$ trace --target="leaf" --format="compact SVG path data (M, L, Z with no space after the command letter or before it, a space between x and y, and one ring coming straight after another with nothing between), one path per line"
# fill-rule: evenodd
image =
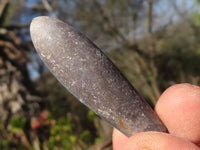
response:
M26 121L25 119L17 117L12 117L11 122L12 127L15 128L24 128Z
M87 118L92 121L96 118L96 114L91 110L89 110L87 114Z
M200 49L197 49L196 52L197 55L200 55Z
M200 26L200 14L198 12L194 12L193 15L196 22L196 25L199 26Z

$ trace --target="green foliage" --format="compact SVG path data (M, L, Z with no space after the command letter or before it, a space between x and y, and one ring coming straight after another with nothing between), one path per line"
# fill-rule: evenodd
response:
M13 116L11 120L11 125L12 127L10 131L12 133L17 133L19 130L24 128L26 121L24 118L16 117L18 116Z
M25 122L26 122L24 118L17 117L13 116L15 117L12 117L11 121L11 125L16 128L24 128Z
M196 52L197 55L200 55L200 49L197 49Z
M56 148L57 147L69 149L72 149L73 145L75 144L77 139L76 138L73 134L73 125L72 121L70 117L65 117L67 118L59 118L58 121L52 120L49 121L51 122L55 122L52 125L50 132L50 136L48 142L49 147L52 149Z
M50 136L48 139L48 146L52 149L60 148L69 150L77 146L77 143L84 143L81 147L85 147L85 144L88 146L92 144L98 136L95 131L94 122L96 115L93 111L89 110L84 106L63 88L56 80L52 75L48 74L43 74L40 80L37 80L36 82L38 89L42 94L47 95L48 99L47 102L48 102L47 106L48 110L47 116L48 120L47 121L50 125ZM50 89L45 87L53 87ZM101 140L99 137L99 141Z
M96 114L91 110L89 110L87 114L87 118L91 121L94 121L95 117L96 119Z
M91 131L86 130L82 132L80 136L81 140L82 140L86 143L88 143L92 141L93 139L92 140L92 136L90 132Z
M8 140L9 139L1 138L0 136L0 149L3 149L8 150L9 148L9 150L13 148L14 146L15 150L27 150L27 149L24 145L20 144L17 144L12 141ZM31 150L30 148L29 150Z
M95 138L95 143L97 143L101 142L104 138L104 136L100 136Z
M196 24L199 28L200 26L200 13L196 12L194 12L194 18L196 22ZM196 54L199 55L200 55L200 48L196 50ZM197 3L200 3L200 0L196 0Z
M9 140L5 139L1 139L0 146L0 148L7 148L11 147L11 142Z
M199 26L200 26L200 14L196 12L195 11L193 15L194 15L195 22L196 20L196 25Z
M53 150L57 148L71 150L74 148L72 147L76 147L78 141L81 141L89 144L93 142L93 137L89 130L85 130L80 133L80 135L76 135L76 129L74 125L73 120L71 117L61 117L56 120L53 118L49 119L48 121L51 126L50 132L50 136L48 140L48 145L51 150ZM92 114L91 116L93 116Z

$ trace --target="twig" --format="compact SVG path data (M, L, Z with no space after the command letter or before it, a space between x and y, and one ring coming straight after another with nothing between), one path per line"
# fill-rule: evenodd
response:
M42 4L43 2L44 7L53 17L57 18L57 17L53 11L53 9L50 5L47 0L42 0Z
M112 25L110 19L106 14L104 11L103 6L102 8L101 4L98 4L100 3L94 0L93 1L93 2L95 6L99 12L99 13L101 16L103 20L103 22L105 22L104 26L103 26L106 31L111 35L116 35L123 41L127 41L126 37L118 30L116 26Z
M9 0L2 0L0 3L0 17L1 17L6 6L8 4Z

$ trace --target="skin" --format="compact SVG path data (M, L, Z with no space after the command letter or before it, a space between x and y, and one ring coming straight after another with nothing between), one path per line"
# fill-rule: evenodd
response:
M114 129L113 134L113 149L116 150L200 150L200 91L200 87L195 86L190 84L178 84L170 87L163 93L156 104L155 111L163 123L164 123L168 130L168 133L151 132L147 132L139 133L129 138L125 136L119 131L116 129Z

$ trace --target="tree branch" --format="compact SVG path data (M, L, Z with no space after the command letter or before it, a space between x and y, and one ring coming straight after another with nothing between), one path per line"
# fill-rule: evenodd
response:
M1 17L6 6L9 2L9 0L2 0L0 3L0 17Z
M118 36L122 41L127 41L123 34L118 30L118 28L113 25L111 25L111 23L110 19L105 13L103 8L102 7L97 1L93 0L93 2L95 6L98 10L100 15L101 15L103 21L101 21L105 23L103 27L104 27L105 31L107 31L110 35L114 36Z
M54 17L57 18L57 17L53 11L53 9L50 5L47 0L42 0L42 2L44 7L47 11L48 12Z

